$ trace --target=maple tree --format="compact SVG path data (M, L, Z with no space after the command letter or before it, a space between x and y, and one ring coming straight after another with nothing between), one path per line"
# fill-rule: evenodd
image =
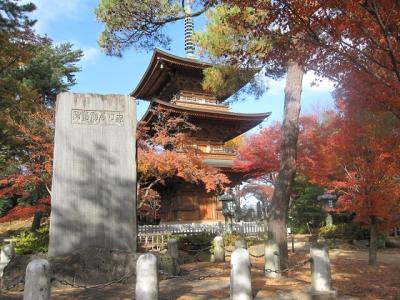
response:
M379 230L390 229L399 222L400 206L400 184L399 180L400 158L400 122L390 113L371 111L350 102L339 99L337 101L339 111L335 114L331 113L331 118L319 128L315 128L312 134L316 145L313 152L308 156L305 171L312 182L329 188L338 195L337 210L356 213L355 221L370 226L370 242L369 265L376 265L377 237Z
M191 137L191 133L197 129L194 125L190 123L184 115L175 115L168 111L160 108L154 108L153 112L157 117L150 127L146 127L145 123L140 123L138 127L138 206L139 214L151 216L158 220L162 200L156 188L166 184L169 179L181 180L195 184L203 185L207 192L218 190L222 190L224 185L230 182L228 178L217 169L209 166L204 163L201 153L193 144Z

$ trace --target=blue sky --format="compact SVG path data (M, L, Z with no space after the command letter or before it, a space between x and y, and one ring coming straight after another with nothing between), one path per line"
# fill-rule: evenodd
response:
M94 10L100 0L33 0L38 9L32 15L38 20L35 26L36 31L42 35L46 34L57 44L64 42L70 42L84 51L84 56L80 64L82 71L76 76L77 84L72 88L72 92L85 92L105 94L127 94L135 88L145 71L150 60L152 53L138 53L133 50L127 50L122 58L111 57L102 53L97 43L97 39L104 25L97 22L94 14ZM251 96L246 97L246 101L236 102L231 105L231 111L247 113L272 112L268 121L263 124L264 127L271 122L282 120L285 79L277 81L268 81L269 89L260 100L256 100ZM334 106L331 94L333 87L332 83L324 79L316 86L311 84L317 79L313 74L307 73L303 82L302 105L302 113L319 113ZM183 22L178 22L167 27L166 31L173 39L170 52L176 55L184 56ZM140 101L138 107L138 120L142 116L147 107L147 103ZM204 26L204 18L195 20L195 30L201 30Z

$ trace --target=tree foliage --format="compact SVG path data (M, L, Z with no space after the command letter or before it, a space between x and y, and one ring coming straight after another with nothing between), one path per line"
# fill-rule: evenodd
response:
M239 148L238 155L234 163L235 169L246 172L250 178L255 178L271 184L275 183L276 177L280 164L280 150L282 134L282 123L276 122L263 129L258 133L248 137L244 144ZM315 146L310 138L311 134L319 122L318 116L310 115L300 117L300 126L299 141L297 147L298 166L301 173L305 167L304 162L308 161L308 156L313 152Z
M319 186L310 184L305 176L297 176L295 180L291 204L289 210L289 224L293 232L304 233L309 233L308 228L313 229L321 227L325 219L326 212L323 209L322 202L317 200L317 197L323 193L324 189Z
M80 70L75 65L83 55L81 50L72 50L72 45L64 44L54 47L48 38L44 38L34 33L32 27L35 22L29 18L29 13L35 9L34 4L21 4L17 1L5 0L0 2L0 173L0 215L4 215L16 205L38 204L47 196L51 181L51 175L53 147L54 122L53 107L56 94L67 90L74 82L74 73ZM11 211L11 216L22 218L32 214L35 209L42 209L41 205L34 208L16 208Z
M76 84L75 73L81 70L76 64L82 58L83 54L81 50L73 50L73 45L70 43L64 43L57 46L45 45L37 49L34 56L27 65L25 65L17 70L15 75L17 79L21 81L29 88L38 92L44 104L47 105L54 106L57 94L59 93L68 91L70 87Z
M318 74L331 79L340 87L355 79L369 82L371 88L364 90L356 90L365 103L393 113L400 118L398 97L400 84L400 45L399 38L400 2L390 0L374 0L340 1L336 0L320 1L308 1L306 6L302 0L286 0L258 2L233 0L216 7L210 15L208 29L205 33L199 34L199 44L211 56L235 63L256 62L267 64L269 70L279 70L291 59L299 62L307 70L313 70ZM301 43L301 48L295 45Z
M382 228L389 228L399 221L398 216L400 212L400 184L399 179L400 159L400 139L399 135L400 123L393 115L386 113L379 113L352 106L342 101L338 101L339 112L320 128L315 130L316 151L309 158L308 174L313 182L332 188L339 194L337 209L356 212L356 221L366 224L371 224L371 217L377 217Z

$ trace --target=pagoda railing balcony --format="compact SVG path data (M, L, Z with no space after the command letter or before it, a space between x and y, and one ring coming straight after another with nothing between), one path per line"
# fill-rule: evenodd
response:
M216 146L218 147L212 146L211 145L209 153L216 154L220 153L223 154L231 154L236 155L237 151L237 149L231 147L227 147L221 146L222 147Z
M189 146L191 147L200 150L202 153L207 154L213 154L228 155L235 156L237 153L237 149L232 147L217 146L195 145ZM178 152L183 151L182 147L177 149Z
M205 98L200 95L193 95L189 96L183 95L174 95L172 99L171 103L182 102L191 103L202 104L213 105L223 107L228 107L228 105L224 104L219 104L216 99L209 99Z
M173 99L176 101L189 102L196 103L213 104L217 104L216 100L212 99L206 99L201 97L193 96L187 97L189 96L184 96L180 95L182 96L176 97Z

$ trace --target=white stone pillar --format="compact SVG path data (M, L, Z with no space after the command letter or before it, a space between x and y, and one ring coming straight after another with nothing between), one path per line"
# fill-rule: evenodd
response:
M242 248L237 248L239 249L234 250L231 257L231 267L230 290L230 300L249 300L253 299L251 280L250 258L249 254L247 250Z
M26 269L25 280L24 293L23 300L49 300L51 291L50 278L50 264L47 260L43 259L35 259L29 263Z
M327 244L324 242L313 243L310 249L310 255L312 260L311 267L311 283L312 285L311 290L312 294L318 294L316 295L325 294L331 294L336 292L331 289L331 275L330 262L328 248Z
M235 241L235 249L241 248L246 249L247 249L247 245L246 240L243 239Z
M0 277L4 276L3 275L3 271L10 261L14 254L14 249L12 244L7 244L1 249L0 260Z
M11 259L14 254L14 249L12 245L13 244L7 244L1 249L0 260L1 263L6 263L10 262Z
M265 245L265 273L266 277L273 278L279 278L281 277L280 268L280 264L279 247L277 243L271 240L268 240Z
M178 275L180 271L178 260L179 255L178 248L178 243L176 239L169 239L167 243L167 247L169 256L172 258L172 264L171 271L172 275Z
M214 262L224 262L225 260L225 256L224 241L222 236L216 236L214 239Z
M155 255L148 253L140 256L137 261L136 272L136 278L135 299L142 300L158 300L159 286L158 276L157 259Z

